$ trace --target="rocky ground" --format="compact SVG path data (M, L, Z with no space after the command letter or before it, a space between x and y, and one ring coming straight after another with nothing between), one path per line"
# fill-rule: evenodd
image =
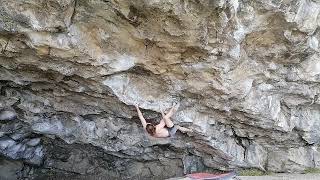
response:
M320 178L320 174L275 174L277 175L262 176L256 177L258 176L249 176L237 177L241 180L319 180Z
M61 176L98 177L128 179L132 178L141 179L177 177L189 172L227 170L250 168L276 172L301 172L307 168L320 168L319 130L320 124L320 58L319 49L320 1L316 0L209 0L171 0L167 1L147 0L89 0L0 0L0 134L1 172L16 173L17 177ZM194 129L193 134L179 134L173 139L152 139L143 131L133 105L138 103L147 119L160 119L160 106L168 110L176 101L181 104L173 119L175 123Z
M279 174L264 176L238 176L229 180L318 180L320 179L320 175L318 174L288 174L283 173ZM167 180L192 180L192 179L185 177L181 177L183 178L171 178Z

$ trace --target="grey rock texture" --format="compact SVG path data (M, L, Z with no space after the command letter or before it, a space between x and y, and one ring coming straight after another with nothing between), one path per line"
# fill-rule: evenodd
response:
M21 172L23 167L22 163L18 161L9 161L1 158L0 161L0 167L1 165L0 172L0 179L7 180L14 180L18 179L19 175L17 175L19 171L20 172Z
M9 120L14 120L12 119L16 118L16 113L14 111L10 110L1 110L0 113L0 121Z
M97 148L88 153L102 153L101 157L116 157L112 176L148 178L152 177L169 178L191 172L245 168L254 168L279 172L298 172L308 168L320 168L320 98L320 56L319 49L320 1L312 0L274 1L222 0L200 1L174 0L167 1L145 0L129 1L45 0L1 0L0 5L0 92L1 154L46 168L58 168L62 171L84 175L108 172L105 166L99 171L97 159L83 160L80 146L72 156L59 163L54 163L58 158L50 155L55 153L55 149L42 143L43 138L52 139L52 143L59 143L61 139L69 145L63 145L63 150L80 143L85 148ZM176 101L181 104L173 119L176 123L193 129L194 133L186 135L179 134L175 139L153 139L144 133L132 105L139 104L147 118L160 118L159 107L170 108ZM21 124L22 130L7 127L15 124Z
M22 160L30 164L37 165L41 165L43 161L44 154L43 153L43 148L40 144L40 138L34 138L29 125L23 123L17 122L12 122L14 123L1 124L0 136L0 154L15 160Z

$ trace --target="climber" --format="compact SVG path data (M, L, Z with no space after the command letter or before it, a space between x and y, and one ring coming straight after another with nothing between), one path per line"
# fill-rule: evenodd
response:
M176 125L172 122L170 118L173 114L175 110L175 109L173 106L169 111L166 115L165 115L161 109L162 118L159 124L155 125L150 123L147 123L142 114L138 106L136 105L134 106L136 107L138 114L139 118L144 128L151 136L159 138L173 137L177 130L181 131L182 133L191 132L192 132L192 130L187 128Z

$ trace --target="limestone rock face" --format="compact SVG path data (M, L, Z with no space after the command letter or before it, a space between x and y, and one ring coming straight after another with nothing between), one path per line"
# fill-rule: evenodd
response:
M242 168L255 168L279 172L295 172L310 168L320 168L320 98L320 54L319 50L320 1L310 0L277 1L217 0L204 1L174 0L167 1L147 0L93 1L81 0L0 0L0 153L12 159L24 161L37 166L78 175L106 175L122 178L169 178L187 173L209 170L228 170ZM167 109L177 102L181 104L172 119L175 123L193 129L194 133L180 134L170 139L153 139L143 131L133 105L138 103L147 119L160 119L160 107ZM26 172L42 172L38 169ZM53 148L56 142L60 148Z

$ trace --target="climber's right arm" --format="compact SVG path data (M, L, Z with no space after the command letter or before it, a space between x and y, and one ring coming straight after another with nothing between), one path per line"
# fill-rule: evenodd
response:
M135 106L138 113L138 116L144 128L146 128L147 123L146 122L146 121L143 116L138 106L136 104Z

